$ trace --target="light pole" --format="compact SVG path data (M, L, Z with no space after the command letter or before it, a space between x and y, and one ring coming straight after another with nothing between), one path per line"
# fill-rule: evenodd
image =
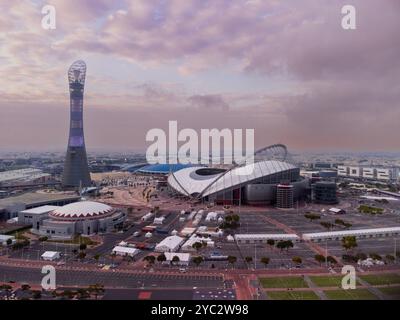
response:
M257 245L255 242L255 253L254 266L255 271L257 268Z
M328 246L327 242L328 244L328 239L326 239L325 255L326 268L328 268L328 259L327 261L328 253Z

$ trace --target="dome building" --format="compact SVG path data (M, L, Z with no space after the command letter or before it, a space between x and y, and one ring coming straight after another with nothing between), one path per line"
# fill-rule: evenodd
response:
M103 232L109 232L121 227L126 218L126 214L108 205L101 203L89 201L81 201L66 205L49 212L48 219L43 220L37 231L38 234L54 238L71 238L74 234L90 235Z

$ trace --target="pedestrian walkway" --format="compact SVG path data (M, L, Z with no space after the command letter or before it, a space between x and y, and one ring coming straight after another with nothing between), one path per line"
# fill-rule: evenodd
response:
M367 288L366 289L374 295L378 297L381 300L389 300L389 297L388 297L379 290L376 288L372 286L367 282L363 280L359 277L357 277L357 281L363 286Z
M309 287L309 288L313 289L313 292L322 300L328 300L325 294L319 287L314 284L308 275L304 275L304 279L307 284Z

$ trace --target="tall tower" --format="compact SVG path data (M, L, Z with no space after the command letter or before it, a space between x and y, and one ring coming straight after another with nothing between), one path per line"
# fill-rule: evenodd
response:
M70 129L69 134L68 147L64 166L64 170L62 180L62 186L66 188L71 188L86 187L91 185L91 182L87 159L84 137L83 124L83 99L86 71L86 65L84 61L78 60L72 64L68 71L68 76L70 96Z

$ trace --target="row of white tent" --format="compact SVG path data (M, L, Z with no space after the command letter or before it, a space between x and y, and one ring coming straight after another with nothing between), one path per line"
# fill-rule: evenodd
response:
M333 231L329 232L307 233L303 234L301 238L295 234L236 234L234 237L237 243L266 243L270 239L277 241L286 240L290 240L294 242L297 242L301 240L307 241L316 242L327 240L340 240L344 237L350 236L354 236L359 239L381 237L389 237L400 236L400 227L390 227L386 228L361 229L355 230Z
M206 243L207 247L214 247L215 243L210 237L203 237L194 234L188 239L175 235L167 237L157 244L155 248L155 252L175 252L180 249L183 251L195 251L193 244L197 242L202 243Z

